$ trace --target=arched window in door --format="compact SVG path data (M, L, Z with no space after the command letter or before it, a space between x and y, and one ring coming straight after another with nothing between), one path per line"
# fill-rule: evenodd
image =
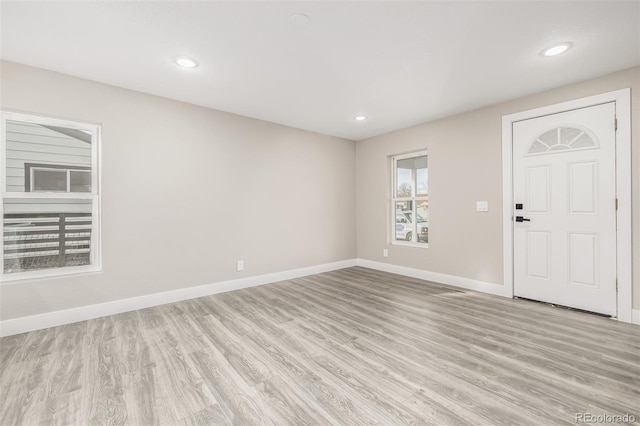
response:
M574 127L558 127L546 131L535 138L526 154L528 156L546 154L561 151L568 151L598 148L598 143L594 135L587 130Z

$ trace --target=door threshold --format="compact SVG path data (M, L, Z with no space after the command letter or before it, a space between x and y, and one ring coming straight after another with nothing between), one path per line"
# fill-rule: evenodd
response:
M514 296L514 300L515 299L523 300L537 303L542 304L553 307L578 312L589 314L596 316L607 318L614 318L613 316L605 314L590 311L572 307L546 302L526 298L522 297Z

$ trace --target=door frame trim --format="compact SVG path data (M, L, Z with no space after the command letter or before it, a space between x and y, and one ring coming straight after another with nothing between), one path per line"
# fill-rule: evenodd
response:
M631 119L630 88L614 91L502 116L502 119L503 234L503 264L504 296L512 298L514 294L513 257L513 150L513 124L519 121L607 103L614 102L617 120L616 145L616 193L618 200L616 241L617 246L616 265L618 282L617 303L617 320L632 323L632 238L631 187L632 180L631 169Z

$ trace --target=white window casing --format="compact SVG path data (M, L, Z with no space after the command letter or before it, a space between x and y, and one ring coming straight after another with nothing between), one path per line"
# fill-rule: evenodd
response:
M23 279L41 278L97 271L101 271L101 235L100 208L101 202L100 155L101 129L99 125L5 111L0 111L0 216L2 220L2 240L0 246L0 280L4 284L18 282ZM58 182L35 182L47 174ZM90 172L90 179L81 175Z
M426 149L391 157L392 165L390 216L391 224L391 244L424 248L428 247L428 168L427 164L428 158Z

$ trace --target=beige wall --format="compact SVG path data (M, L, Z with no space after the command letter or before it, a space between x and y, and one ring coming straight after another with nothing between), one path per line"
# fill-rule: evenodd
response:
M204 284L355 258L367 259L495 283L502 284L501 173L501 119L503 115L631 86L633 127L640 127L640 67L357 142L352 142L152 96L13 63L0 62L0 106L5 109L103 124L103 273L17 282L1 286L0 319L4 320ZM429 149L430 248L420 249L389 245L389 155L425 148ZM637 132L633 132L634 309L640 308L640 144ZM477 200L489 200L490 212L474 212ZM246 272L235 272L235 260L245 259ZM389 258L382 258L382 248L389 248Z
M598 78L495 105L358 142L356 147L357 239L358 258L366 259L499 284L503 284L502 269L502 222L501 127L503 115L624 88L632 88L632 129L640 129L640 68L636 67ZM388 245L390 233L388 200L390 193L389 156L425 148L429 151L429 201L430 211L429 248L425 249ZM634 308L640 308L640 139L637 131L632 131L634 281L633 286ZM489 200L489 212L481 213L475 211L475 201ZM383 248L389 248L389 258L383 258Z
M1 289L1 316L3 320L249 276L281 271L355 258L355 146L354 142L221 112L4 61L1 65L0 104L2 108L81 121L102 123L102 188L103 272L62 278L22 281L3 285ZM240 273L235 271L236 259L244 259L246 270Z

